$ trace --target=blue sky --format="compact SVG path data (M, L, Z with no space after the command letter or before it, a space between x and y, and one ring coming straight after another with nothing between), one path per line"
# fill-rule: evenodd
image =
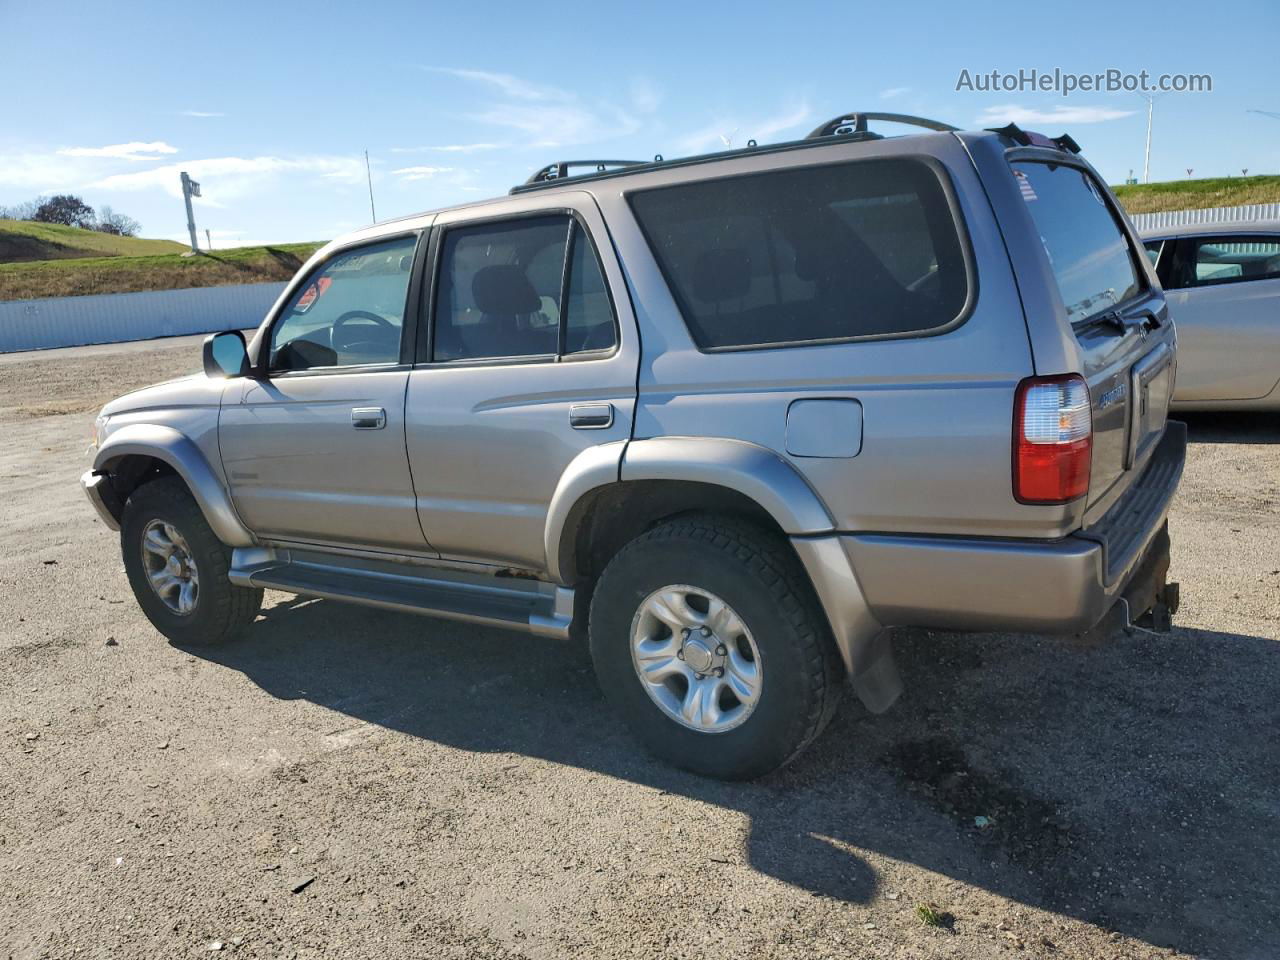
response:
M956 92L960 72L1040 70L1206 73L1213 77L1212 93L1169 93L1156 100L1151 179L1280 171L1280 121L1249 110L1280 112L1280 93L1270 72L1280 34L1280 2L1239 0L1219 9L1177 0L1157 5L1080 2L996 5L948 3L637 3L361 2L78 3L1 0L0 206L66 190L136 217L147 236L185 236L177 172L187 170L204 185L195 218L217 246L329 238L370 221L363 152L369 150L379 220L504 192L542 164L580 157L671 157L746 143L794 139L843 110L912 112L968 127L992 126L1009 118L1052 135L1068 130L1113 184L1142 167L1146 106L1135 93Z

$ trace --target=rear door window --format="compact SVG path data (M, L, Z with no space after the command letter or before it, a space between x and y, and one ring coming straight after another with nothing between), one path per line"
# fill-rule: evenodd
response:
M940 180L932 168L915 160L893 159L804 168L684 184L639 192L630 197L631 206L699 348L710 349L813 343L873 337L917 335L945 328L960 319L968 299L969 277L961 238Z
M1110 310L1139 293L1143 287L1132 247L1102 189L1085 169L1065 164L1027 161L1012 163L1013 173L1039 233L1065 305L1069 322L1078 323Z
M1199 286L1246 282L1280 277L1280 239L1273 236L1256 236L1227 235L1214 237L1199 237L1189 241L1193 248L1187 275L1182 278L1184 286Z
M608 350L617 344L617 323L592 241L583 228L570 216L555 215L448 228L443 242L436 296L433 359L438 362L527 357L554 357Z

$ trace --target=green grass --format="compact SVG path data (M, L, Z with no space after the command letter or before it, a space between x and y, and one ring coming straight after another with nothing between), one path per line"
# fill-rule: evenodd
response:
M0 219L0 264L25 261L39 261L90 257L137 256L182 252L184 245L168 240L116 236L85 229L52 224Z
M34 262L0 263L0 301L111 293L162 290L288 280L321 243L295 243L269 246L235 248L189 257L174 253L143 256L104 256L75 259L54 259ZM168 243L164 241L143 241L147 243Z
M1253 204L1280 202L1280 174L1244 177L1214 178L1116 186L1112 189L1129 214L1135 214Z

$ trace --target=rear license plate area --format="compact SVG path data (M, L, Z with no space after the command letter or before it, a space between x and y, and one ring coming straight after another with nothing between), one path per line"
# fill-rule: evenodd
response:
M1173 385L1173 354L1167 344L1160 344L1131 369L1131 414L1129 455L1126 467L1133 467L1162 435L1167 416Z

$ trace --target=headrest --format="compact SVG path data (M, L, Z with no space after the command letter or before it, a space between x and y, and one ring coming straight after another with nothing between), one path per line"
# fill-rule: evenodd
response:
M736 248L706 250L698 257L694 274L694 296L705 302L716 302L740 298L746 295L750 288L752 277L752 262L746 252Z
M472 282L472 294L477 307L483 315L525 315L540 312L541 300L521 268L514 265L491 265L481 268L475 275Z

